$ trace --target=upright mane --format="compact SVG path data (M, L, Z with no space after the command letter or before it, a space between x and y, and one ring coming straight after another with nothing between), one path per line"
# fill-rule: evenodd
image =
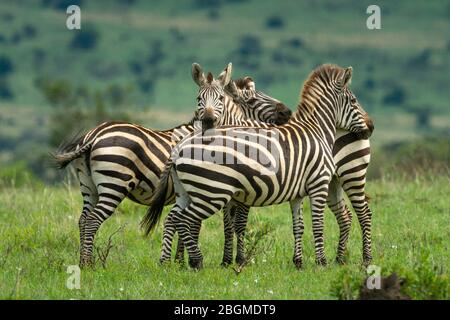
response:
M345 69L338 66L334 64L323 64L315 69L310 73L301 90L300 95L299 101L296 114L298 115L305 112L309 113L313 112L316 105L317 98L321 96L323 92L323 84L330 85L331 83L334 87L338 84L338 80L345 73Z

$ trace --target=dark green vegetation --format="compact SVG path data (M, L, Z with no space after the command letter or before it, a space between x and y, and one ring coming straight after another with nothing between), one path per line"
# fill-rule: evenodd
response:
M106 252L108 239L120 226L124 227L112 237L112 245L104 267L101 261L97 261L95 271L82 271L80 291L66 289L67 266L78 263L78 230L77 225L81 204L78 189L25 185L19 188L4 188L0 193L0 298L14 299L35 298L67 298L162 299L168 298L183 299L269 299L356 298L359 287L366 275L361 265L361 236L355 217L349 243L348 266L339 266L333 263L325 268L314 265L314 252L309 207L306 205L304 244L305 269L299 272L292 263L293 246L292 225L288 205L252 209L249 224L249 234L257 234L259 230L270 230L259 243L259 254L237 276L232 268L225 269L219 266L223 243L223 230L221 214L206 220L200 239L206 267L199 272L173 265L162 267L158 264L162 227L158 227L156 233L146 240L139 229L139 222L144 213L144 208L125 201L114 216L101 227L96 243L101 253ZM385 179L374 181L368 186L373 212L373 238L374 264L380 266L382 276L394 272L407 279L406 291L413 299L448 299L449 285L448 277L450 252L448 247L450 208L448 192L449 178L436 176L432 180L421 178L415 180ZM333 214L327 210L325 217L325 246L328 259L333 262L338 238L338 229Z
M327 62L354 67L353 89L363 105L375 120L376 130L372 140L376 147L413 140L422 137L448 136L450 119L448 104L450 93L448 89L450 70L450 1L416 2L407 1L381 1L382 30L366 29L366 9L370 1L348 0L337 3L328 0L318 1L193 0L181 2L175 1L114 0L100 1L31 0L18 2L10 1L0 3L0 164L11 164L21 158L34 173L48 181L59 180L43 161L59 141L79 130L88 129L102 120L113 119L131 120L153 128L164 128L188 120L195 104L196 86L190 78L190 64L195 61L217 74L229 61L233 62L235 76L249 74L255 77L258 87L283 101L294 110L302 82L316 65ZM82 31L67 30L65 8L70 4L81 5Z

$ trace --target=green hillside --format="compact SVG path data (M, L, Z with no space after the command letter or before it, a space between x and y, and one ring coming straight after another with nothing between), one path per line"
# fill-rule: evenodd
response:
M112 0L107 1L57 0L24 1L1 1L0 7L0 163L26 158L29 150L52 150L55 141L64 137L55 136L49 128L55 120L55 110L43 94L42 85L46 81L65 81L75 90L92 92L110 90L125 95L115 108L128 113L128 118L153 128L164 128L187 120L195 106L196 86L189 75L192 62L198 62L216 74L229 62L233 62L235 76L252 75L260 89L278 98L294 109L302 83L314 66L327 62L354 67L353 89L363 105L375 120L376 130L372 140L375 146L402 141L410 141L423 136L447 136L450 132L450 92L448 88L450 77L450 1L421 2L401 1L380 1L382 30L369 30L366 26L366 9L370 1L348 0L337 3L331 0L311 1L202 0L176 1ZM81 30L67 30L65 8L69 3L81 6ZM81 121L78 129L89 129L97 120L91 122ZM92 108L81 101L76 107Z

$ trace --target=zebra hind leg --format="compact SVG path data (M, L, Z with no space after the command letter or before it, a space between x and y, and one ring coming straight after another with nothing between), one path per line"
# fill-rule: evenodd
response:
M174 212L181 210L176 203L164 221L164 225L161 254L159 260L161 265L162 264L169 262L171 258L172 246L173 239L177 230L173 221ZM182 242L178 241L177 254L177 258L179 258L179 250L181 250L181 258L184 252L184 247L182 247Z
M83 244L81 250L81 254L80 265L85 266L94 267L93 251L94 239L96 234L102 223L112 215L117 207L123 199L121 199L116 196L110 197L106 194L100 194L98 202L95 206L92 212L88 214L85 220L84 235L84 239Z
M84 247L85 239L85 230L86 220L88 216L93 210L98 201L98 194L97 189L95 185L89 172L89 169L86 162L84 158L79 158L74 161L74 166L76 170L80 185L80 191L82 195L83 199L83 208L78 223L79 227L80 245L79 253L80 257L79 263L80 267L84 267L84 259L82 253L82 248Z
M363 265L367 266L371 263L372 259L371 240L371 233L372 215L364 189L355 192L355 190L350 188L346 191L348 196L356 213L361 229L362 233L363 247Z
M290 204L293 222L294 247L293 262L297 269L301 269L303 265L302 260L302 238L304 231L304 226L302 210L303 199L301 198L291 201Z
M327 266L327 261L324 250L324 212L326 201L326 194L321 193L317 195L310 195L311 205L312 219L313 233L315 245L316 264L318 265Z
M236 206L229 204L224 208L223 213L224 235L224 248L222 261L221 265L225 267L229 266L232 262L233 252L233 245L234 227L234 223Z
M215 212L213 208L208 208L208 212L204 212L206 211L204 206L201 206L202 210L197 209L197 205L192 201L187 207L177 213L173 218L176 226L177 231L184 244L187 249L189 256L189 263L190 267L196 270L202 269L203 265L203 257L198 244L198 234L200 225L202 220L214 214Z
M329 189L327 201L328 206L335 216L339 227L340 233L338 246L337 251L336 262L341 265L346 263L345 255L346 253L348 240L352 222L352 215L345 202L343 190L337 177L334 176L329 185Z
M184 265L184 255L185 247L183 242L181 238L179 238L178 241L177 250L175 258L175 262L176 262L181 265ZM198 243L199 236L201 228L201 220L200 222L195 224L191 225L191 229L194 240Z
M245 252L245 234L248 218L249 211L249 207L241 204L236 207L234 227L236 233L237 241L237 251L235 260L238 265L242 265L246 261Z

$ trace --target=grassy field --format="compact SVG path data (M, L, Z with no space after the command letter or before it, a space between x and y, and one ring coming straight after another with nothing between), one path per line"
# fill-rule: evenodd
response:
M352 230L349 248L348 265L343 267L332 263L326 267L315 267L309 207L305 212L304 258L305 270L297 271L291 261L293 249L290 212L287 205L253 209L248 227L253 231L269 224L274 230L260 242L262 253L238 275L230 268L220 268L223 240L221 216L217 215L206 221L200 239L205 259L204 269L198 272L172 265L161 267L158 262L161 239L161 225L150 239L144 239L138 225L145 209L128 201L124 202L113 218L106 222L99 232L96 243L98 247L104 248L110 235L122 225L124 229L112 237L113 246L104 268L99 262L94 270L82 270L80 290L66 289L67 267L78 263L78 230L77 223L80 210L81 198L77 189L66 187L27 186L18 188L0 188L0 299L255 299L333 299L353 296L366 275L361 265L361 240L356 218ZM448 298L449 288L448 275L450 252L448 246L450 235L448 224L450 216L449 177L437 177L433 179L419 179L411 181L379 180L369 183L368 192L372 198L374 264L380 266L383 276L395 271L408 279L407 292L414 298ZM332 212L326 211L326 257L333 262L338 236L338 229Z

